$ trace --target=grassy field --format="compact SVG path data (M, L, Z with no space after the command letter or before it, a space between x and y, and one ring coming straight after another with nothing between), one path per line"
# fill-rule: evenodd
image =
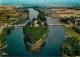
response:
M57 14L61 17L71 17L69 16L76 17L74 16L79 17L80 17L80 10L67 9L51 9L51 11L55 12Z
M2 27L4 27L5 22L6 24L12 24L12 23L15 23L15 24L22 23L23 22L26 21L27 18L28 16L28 12L27 11L29 11L27 9L23 9L23 7L21 5L2 5L0 6L0 29L2 29ZM17 23L15 23L16 21ZM0 32L0 34L2 33ZM20 22L21 21L21 22ZM2 31L2 30L1 31Z
M0 23L10 23L17 20L22 19L23 19L27 18L28 14L27 12L24 12L28 10L26 9L22 9L21 7L23 6L17 5L2 5L0 8Z
M66 35L69 37L77 37L80 41L80 34L76 32L73 28L67 28L65 31Z
M76 32L75 31L75 30L71 28L67 28L65 31L65 32L68 36L69 37L78 36L80 35Z
M58 19L68 17L76 17L80 18L80 10L73 9L69 9L65 8L67 9L63 8L52 8L50 9L43 9L42 11L46 13L44 14L47 14L52 17Z

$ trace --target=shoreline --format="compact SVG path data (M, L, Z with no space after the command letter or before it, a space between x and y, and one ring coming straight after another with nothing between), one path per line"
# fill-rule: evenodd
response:
M6 42L7 36L12 32L10 31L14 29L12 27L8 27L4 29L0 36L1 38L1 43L2 41L0 48L1 49L3 49L7 47ZM5 34L5 35L4 36L4 34Z
M77 33L77 32L74 33L74 30L72 30L73 31L73 33L72 32L73 36L72 35L69 36L69 34L71 34L71 32L69 33L68 29L74 29L72 28L73 27L73 25L66 25L63 23L58 19L55 18L58 22L60 22L61 24L64 24L65 27L66 29L64 30L65 31L65 35L68 36L66 38L68 38L68 37L75 37L75 33ZM62 51L61 53L63 56L70 57L68 55L63 54ZM77 38L76 39L79 38L78 36L80 35L78 32L79 35L77 36L77 35L76 35ZM49 15L51 17L54 18L54 17L51 16L51 15ZM80 39L77 39L80 40ZM80 42L79 45L80 45ZM71 30L70 30L71 31ZM73 33L74 33L74 34ZM63 42L64 43L64 42ZM63 45L63 44L62 44Z
M0 32L0 37L2 33L3 34L4 29L9 28L13 28L10 26L14 23L19 22L16 20L15 22L11 22L8 26L8 24L5 25L1 33ZM0 47L0 51L1 50L7 47L7 45L2 46L4 47ZM28 18L28 17L27 16L27 18ZM6 37L5 38L6 40Z

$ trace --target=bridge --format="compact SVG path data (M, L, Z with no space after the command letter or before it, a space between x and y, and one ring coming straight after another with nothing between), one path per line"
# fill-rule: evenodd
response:
M48 26L65 26L62 24L48 24Z
M24 27L26 25L24 24L20 25L22 24L18 25L10 25L13 27Z
M48 27L51 28L65 28L63 24L48 24Z
M63 26L65 25L59 24L48 24L48 26ZM25 26L25 24L21 24L17 25L10 25L15 27L16 26Z
M62 24L48 24L49 29L50 27L55 28L61 27L61 28L65 26ZM27 24L20 24L18 25L10 25L13 27L23 27Z
M31 21L29 20L27 20L27 22L23 24L13 25L10 26L14 27L23 27L29 22Z
M10 25L16 29L24 29L22 28L26 25L24 24L21 24L17 25Z

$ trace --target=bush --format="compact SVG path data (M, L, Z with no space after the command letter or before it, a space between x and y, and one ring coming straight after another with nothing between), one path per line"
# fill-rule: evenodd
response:
M68 24L68 22L69 18L61 18L61 22Z

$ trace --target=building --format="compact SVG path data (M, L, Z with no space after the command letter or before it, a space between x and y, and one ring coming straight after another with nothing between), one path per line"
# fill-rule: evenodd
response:
M35 21L34 25L35 23L34 27L39 27L39 23L38 25L37 20L35 20Z

